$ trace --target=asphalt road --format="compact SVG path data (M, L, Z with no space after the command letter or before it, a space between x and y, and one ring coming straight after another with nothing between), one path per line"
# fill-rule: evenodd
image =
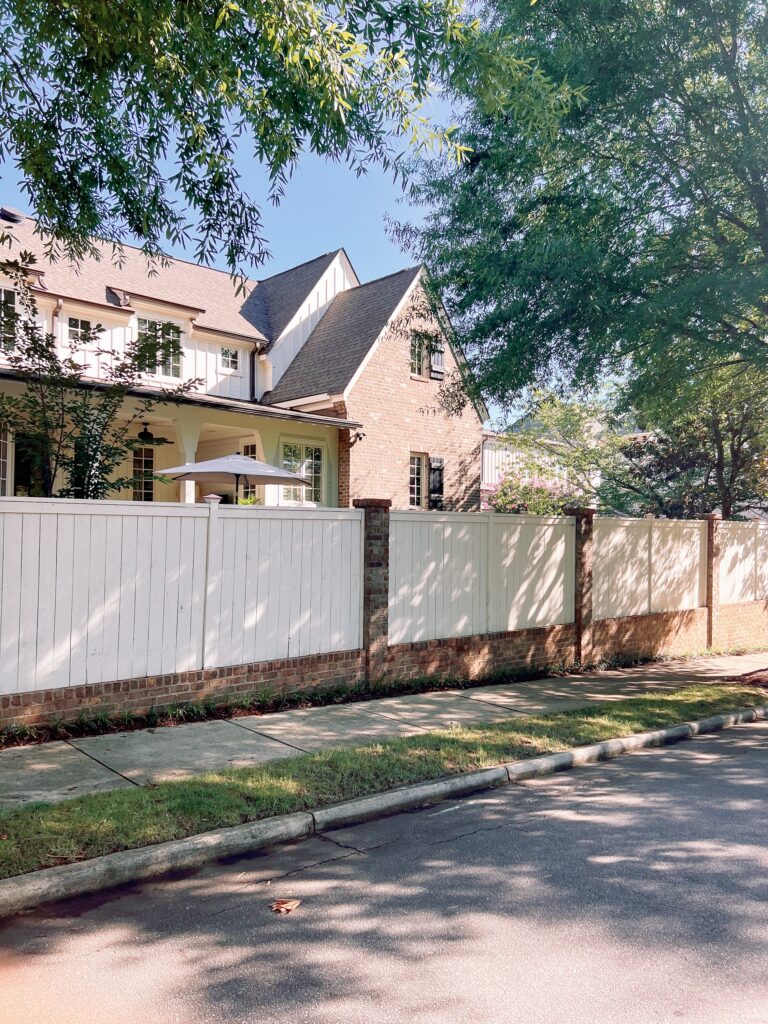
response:
M361 826L175 879L122 890L22 916L0 927L0 1022L43 1024L196 1024L245 1022L434 1024L680 1022L749 1024L768 1021L768 723L735 729L659 751L643 751L608 763ZM279 897L299 897L302 905L286 918L270 913L269 902Z

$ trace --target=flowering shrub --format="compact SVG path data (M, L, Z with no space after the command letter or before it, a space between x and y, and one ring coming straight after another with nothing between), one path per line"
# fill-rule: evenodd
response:
M566 508L574 504L574 496L563 482L536 476L524 477L509 471L497 486L487 493L486 501L489 508L497 513L537 515L548 516L563 515Z

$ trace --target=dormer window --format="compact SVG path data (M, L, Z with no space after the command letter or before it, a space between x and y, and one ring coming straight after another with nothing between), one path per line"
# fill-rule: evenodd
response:
M0 343L5 351L10 351L16 346L16 295L14 290L6 288L0 288Z
M138 322L138 330L140 335L146 335L151 339L157 342L157 361L156 372L160 375L168 377L180 378L182 357L181 346L181 328L176 324L139 317Z
M235 348L228 348L226 347L221 349L221 363L222 369L232 372L238 372L240 368L240 351Z

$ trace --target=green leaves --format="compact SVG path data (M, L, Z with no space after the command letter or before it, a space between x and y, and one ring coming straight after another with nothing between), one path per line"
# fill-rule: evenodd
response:
M458 79L467 101L460 134L471 152L458 171L426 163L415 192L428 211L424 227L415 232L415 250L429 265L487 396L504 406L530 386L598 386L606 373L642 370L643 364L689 344L709 363L733 356L764 366L768 331L768 30L763 5L747 0L670 5L622 0L608 5L597 0L553 0L532 10L528 0L492 4L483 38L498 53L502 48L494 33L507 41L510 75L522 75L527 87L500 117L492 106L505 87L492 73ZM522 97L535 89L539 76L550 85L549 97L559 116L552 121L528 119Z
M265 258L259 206L243 191L237 159L246 152L263 164L276 201L302 152L308 149L363 170L370 160L397 168L403 146L434 147L459 159L464 151L454 138L415 113L436 85L448 82L454 65L471 61L463 52L477 36L477 26L462 21L462 4L454 0L364 0L339 5L321 0L218 0L213 5L205 0L127 0L119 5L119 29L114 6L98 0L71 0L65 5L36 0L8 0L0 8L3 49L0 60L0 160L15 162L40 224L74 258L88 250L88 237L95 234L118 242L138 234L149 257L159 258L167 242L192 241L195 258L208 263L223 253L232 271Z

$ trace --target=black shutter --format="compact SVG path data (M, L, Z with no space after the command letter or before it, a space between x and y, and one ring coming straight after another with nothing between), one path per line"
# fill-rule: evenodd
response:
M442 340L438 340L431 346L430 353L430 377L433 379L443 379L445 375L444 356L444 344Z
M443 510L444 483L444 460L440 457L429 457L429 508L432 510Z

